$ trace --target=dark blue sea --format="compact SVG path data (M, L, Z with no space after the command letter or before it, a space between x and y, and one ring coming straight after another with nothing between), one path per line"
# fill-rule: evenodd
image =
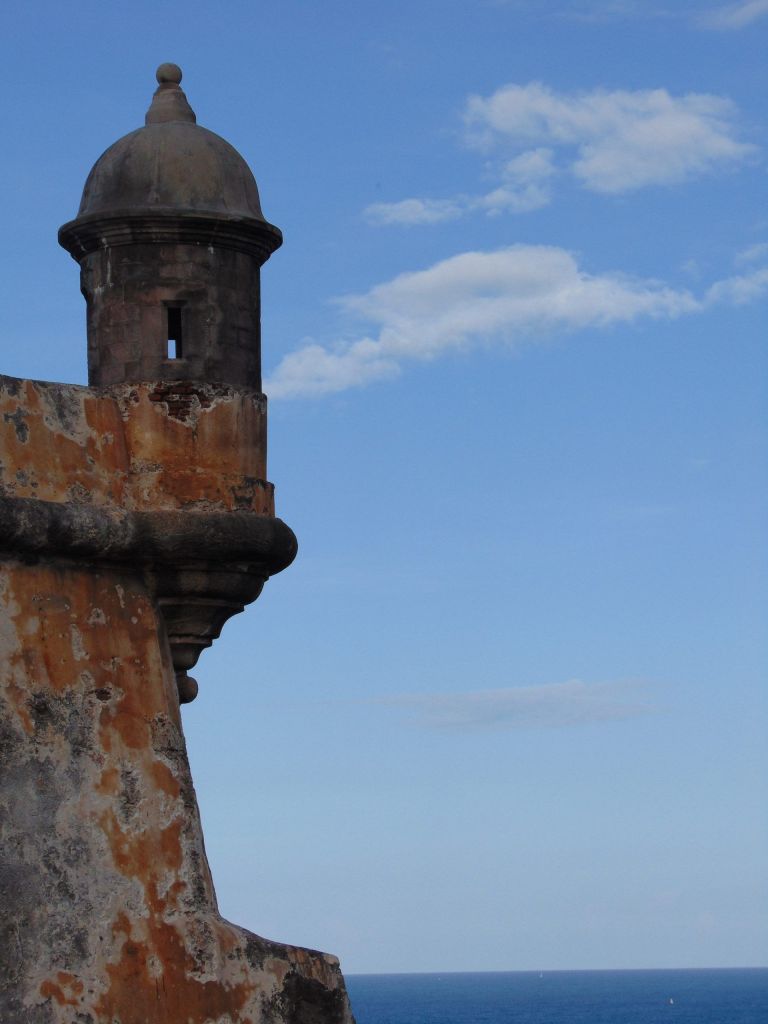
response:
M680 970L584 971L351 975L346 980L357 1024L768 1024L768 969L690 969Z

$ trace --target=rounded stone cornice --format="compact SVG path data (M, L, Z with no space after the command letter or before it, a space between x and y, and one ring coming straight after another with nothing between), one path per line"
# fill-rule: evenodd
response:
M263 264L282 243L282 232L276 227L260 219L182 211L174 209L139 212L129 209L102 214L95 214L76 218L59 228L58 241L78 263L84 256L102 249L143 243L164 244L186 244L235 250L253 256Z
M293 562L297 548L295 535L282 520L250 513L167 511L139 511L0 496L0 560L50 558L99 565L132 564L141 574L165 622L181 703L195 699L197 684L188 674L202 652L218 637L225 622L258 597L267 578Z
M0 550L13 556L19 553L81 558L109 562L129 561L139 566L188 566L193 562L230 563L259 569L265 578L285 569L296 556L297 544L293 531L280 519L244 512L197 512L176 510L138 511L35 499L0 496Z

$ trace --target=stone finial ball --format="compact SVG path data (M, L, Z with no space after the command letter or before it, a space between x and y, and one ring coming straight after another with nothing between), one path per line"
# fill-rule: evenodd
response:
M166 62L160 65L156 72L156 78L159 84L169 83L178 84L182 81L182 72L179 66L173 63Z
M190 703L198 696L199 688L197 681L186 673L187 672L183 670L176 673L176 679L179 701L180 704Z

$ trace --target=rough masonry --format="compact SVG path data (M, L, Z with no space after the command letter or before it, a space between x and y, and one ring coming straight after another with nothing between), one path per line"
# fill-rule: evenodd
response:
M60 229L59 240L79 264L87 310L89 387L0 377L0 1020L4 1024L353 1024L338 961L331 955L268 941L223 920L218 914L185 747L179 705L195 698L198 684L188 673L229 617L257 598L267 578L289 565L297 550L294 535L274 514L273 486L266 480L266 402L260 378L260 266L281 243L280 231L264 219L254 178L242 157L224 140L196 124L175 65L164 64L144 127L120 139L99 158L86 183L77 218Z

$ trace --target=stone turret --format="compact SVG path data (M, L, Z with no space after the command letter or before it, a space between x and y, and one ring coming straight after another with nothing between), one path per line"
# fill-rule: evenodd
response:
M97 160L86 181L77 218L60 228L59 241L79 263L87 313L89 385L109 393L121 406L131 459L134 499L143 508L249 512L270 518L270 522L241 520L243 553L257 537L262 556L258 564L205 564L196 541L169 566L156 559L151 569L153 589L167 625L182 701L194 699L198 685L187 674L230 616L257 597L268 574L279 570L292 559L296 543L274 514L273 489L266 479L266 401L261 391L260 268L283 240L280 231L263 218L256 181L246 162L228 142L199 125L180 85L182 73L176 64L165 63L156 71L159 84L142 127L118 140Z
M187 673L231 617L257 598L267 578L289 565L297 549L292 531L274 515L273 487L266 478L266 398L260 391L259 268L281 241L279 231L264 220L251 170L228 143L199 126L179 86L182 72L174 65L162 65L146 126L118 141L98 160L87 181L78 217L61 228L60 240L79 263L87 306L89 387L0 377L0 880L0 1022L16 1024L354 1024L336 957L270 941L220 918L185 750L180 705L194 698L198 686ZM254 766L270 786L270 765Z
M148 380L190 380L260 390L260 267L282 243L281 232L263 218L256 182L246 162L228 142L199 125L180 85L181 71L175 64L163 64L156 73L159 85L148 112L145 126L119 139L97 160L86 182L77 218L60 228L59 241L81 265L81 288L87 303L89 384L96 386Z

